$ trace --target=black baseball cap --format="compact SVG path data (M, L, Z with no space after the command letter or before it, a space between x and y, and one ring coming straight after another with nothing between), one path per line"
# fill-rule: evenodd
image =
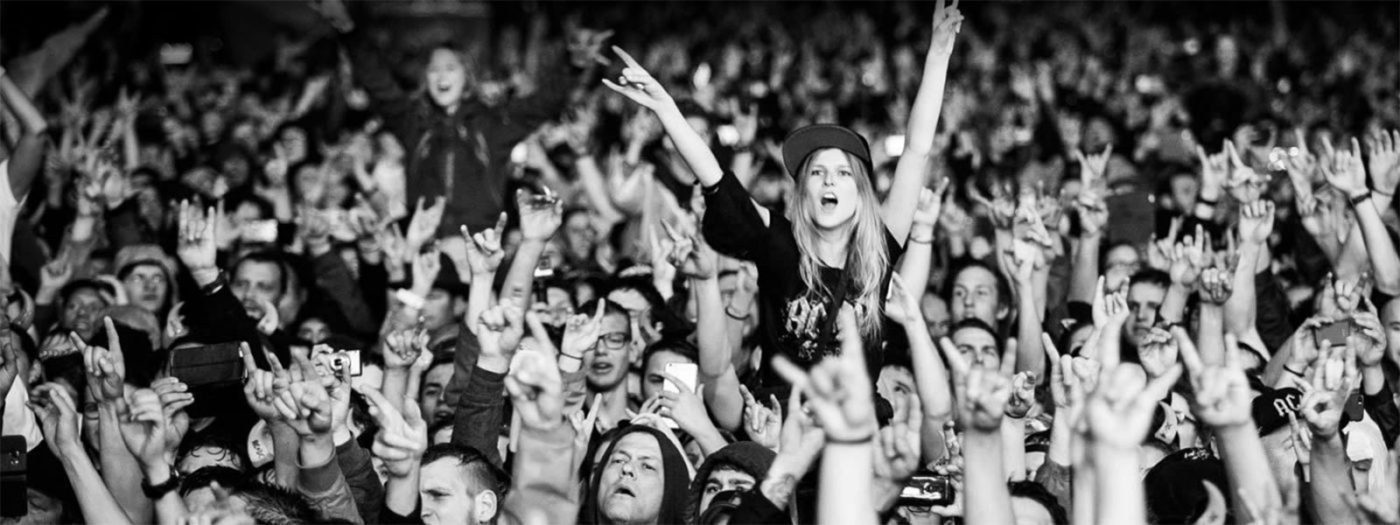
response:
M862 160L868 176L873 177L874 173L868 142L859 134L845 127L832 124L814 124L797 129L787 136L782 146L783 160L789 174L796 178L802 164L813 152L828 148L836 148L851 154Z

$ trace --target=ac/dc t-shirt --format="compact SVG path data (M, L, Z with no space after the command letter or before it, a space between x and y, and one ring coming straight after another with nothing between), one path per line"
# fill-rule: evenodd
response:
M799 267L800 254L789 220L771 212L767 226L747 191L732 173L726 172L721 181L705 190L706 210L703 222L705 240L719 253L756 263L758 273L761 345L764 351L758 378L763 386L781 386L785 382L773 372L769 362L774 355L784 355L798 365L807 368L826 357L840 353L834 327L827 329L828 323L835 323L836 297L844 289L851 289L846 297L853 298L857 295L853 283L841 283L846 276L845 270L822 266L819 278L830 293L825 296L809 293L801 277ZM865 340L867 364L872 378L877 376L882 363L881 340ZM886 244L890 261L897 260L902 251L898 242L886 231ZM877 297L883 298L888 288L890 272L886 268ZM886 321L881 333L887 333L894 325Z

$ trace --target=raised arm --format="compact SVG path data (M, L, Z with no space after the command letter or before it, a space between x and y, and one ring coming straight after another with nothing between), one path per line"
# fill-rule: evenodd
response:
M1359 143L1353 138L1350 150L1335 151L1331 156L1332 162L1324 164L1322 169L1328 183L1345 193L1352 205L1360 228L1375 280L1375 286L1381 292L1392 295L1400 294L1400 256L1390 238L1387 229L1382 220L1380 210L1365 182L1365 168L1362 161Z
M936 0L932 36L920 86L911 107L906 135L907 147L897 163L889 196L884 204L883 216L886 226L896 240L902 242L908 237L930 162L935 153L932 149L943 98L949 61L963 18L958 8L958 0L946 6L943 0Z
M731 431L738 429L742 421L745 402L740 392L738 378L732 359L733 350L727 328L728 321L718 283L718 256L699 235L685 237L663 222L667 235L671 236L676 246L669 259L689 280L697 305L697 320L696 333L699 350L699 380L704 387L703 398L711 416L721 428Z
M0 66L0 98L6 107L17 116L22 132L17 142L11 150L8 167L8 181L10 189L16 200L22 200L27 194L37 176L41 172L48 141L44 134L49 126L43 116L9 76L4 68Z
M1236 516L1243 516L1247 510L1246 500L1263 509L1279 508L1282 503L1277 483L1272 475L1266 455L1251 414L1251 396L1247 378L1241 366L1239 345L1233 336L1226 335L1223 360L1218 364L1203 361L1202 356L1183 328L1174 326L1172 332L1193 386L1192 411L1201 423L1213 429L1230 486L1240 495L1233 500Z
M631 56L619 48L613 47L614 52L623 60L626 65L616 83L609 79L602 79L605 85L654 112L661 122L664 129L687 164L704 187L711 187L718 183L725 172L703 138L691 127L672 98L652 76Z
M30 404L34 410L49 448L60 461L67 477L71 484L84 520L89 523L131 524L131 522L103 483L84 445L78 428L80 416L73 400L64 388L51 384L45 384L35 388Z
M870 487L874 474L872 441L877 437L878 429L873 408L872 387L867 375L863 346L858 333L853 309L846 304L837 315L841 333L847 334L842 340L842 351L839 356L826 359L805 372L780 355L774 362L775 369L796 388L808 396L810 409L821 422L827 437L820 468L819 495L817 506L817 523L824 525L846 524L855 525L875 525L878 521Z
M1233 273L1233 291L1225 304L1225 324L1227 333L1232 333L1246 343L1259 348L1266 348L1256 326L1258 308L1256 294L1255 280L1258 273L1269 269L1270 253L1266 242L1273 228L1275 207L1272 201L1262 199L1254 203L1242 205L1240 210L1239 233L1239 259Z

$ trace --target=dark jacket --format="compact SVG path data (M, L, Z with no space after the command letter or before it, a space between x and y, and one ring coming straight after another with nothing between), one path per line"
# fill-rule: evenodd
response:
M351 58L357 81L369 94L375 110L406 151L405 167L407 205L413 207L419 198L446 197L446 208L437 235L455 235L462 224L476 230L492 226L505 208L507 171L511 149L543 123L556 117L565 107L574 78L566 60L559 59L559 65L543 73L533 94L496 107L489 107L474 99L464 100L455 113L449 114L425 98L410 97L396 82L378 54L356 31L343 36L343 42Z

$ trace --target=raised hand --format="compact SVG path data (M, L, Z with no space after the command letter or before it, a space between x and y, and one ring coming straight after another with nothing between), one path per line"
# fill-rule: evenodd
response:
M1224 363L1217 365L1204 364L1196 347L1184 329L1178 326L1171 329L1193 387L1192 410L1202 423L1218 428L1252 424L1251 405L1251 391L1240 361L1240 348L1233 334L1226 334Z
M411 367L427 349L429 341L429 335L421 322L415 328L396 331L389 334L385 337L385 345L383 355L385 369L406 369Z
M1188 289L1193 288L1207 262L1206 255L1206 249L1207 239L1203 228L1198 225L1195 236L1188 236L1178 243L1169 254L1171 262L1168 272L1172 282Z
M1367 147L1369 154L1367 159L1373 189L1377 192L1393 196L1400 183L1400 131L1392 130L1388 132L1379 131L1367 139Z
M1202 167L1201 186L1201 197L1208 199L1218 199L1221 191L1225 186L1230 173L1230 160L1225 152L1208 155L1202 147L1197 146L1197 155Z
M921 298L910 291L906 286L901 276L897 272L891 274L891 281L885 305L885 315L900 325L908 325L915 323L922 325L924 321L920 303Z
M932 21L933 33L930 43L930 54L945 57L951 54L956 38L964 18L959 9L959 0L952 0L951 4L945 5L944 0L936 0L934 13Z
M1266 198L1253 203L1241 205L1240 210L1238 227L1240 235L1240 242L1260 245L1266 242L1273 229L1275 212L1275 204Z
M485 361L488 369L504 372L504 367L510 364L524 334L524 312L521 307L506 303L492 307L483 312L479 318L475 332L481 347L481 361Z
M212 206L206 212L202 212L188 201L182 201L180 205L177 241L177 254L181 261L194 277L196 282L202 286L210 284L217 279L219 270L217 266L217 239L215 233L215 210Z
M108 348L88 345L77 337L73 338L83 356L84 363L88 378L90 390L98 396L98 400L104 403L115 403L123 400L125 393L124 379L125 375L125 361L117 331L110 317L104 317L103 321L108 339Z
M166 422L166 459L173 464L179 446L189 426L190 418L184 410L194 402L194 395L188 392L188 386L175 377L163 377L152 382L151 389L158 395Z
M1357 352L1352 339L1346 347L1330 349L1324 359L1319 360L1314 367L1312 381L1304 385L1304 396L1299 405L1299 411L1304 417L1313 436L1326 439L1337 435L1346 400L1359 383L1360 375L1357 365Z
M592 349L601 335L601 323L605 310L603 301L598 301L595 311L591 316L587 314L576 314L570 317L566 323L560 351L564 356L582 360L583 355Z
M256 415L268 422L278 421L281 416L276 404L281 393L287 391L290 380L290 376L274 353L269 352L265 354L269 362L270 370L263 370L258 368L249 345L245 342L240 344L240 355L244 362L247 375L244 385L245 400Z
M688 278L702 280L714 278L718 272L718 254L704 241L703 236L696 234L691 235L680 232L667 222L661 221L662 227L672 244L668 258L668 262Z
M0 342L0 392L8 393L13 385L19 373L19 354L15 346L7 337L5 342Z
M532 195L523 189L518 189L516 193L516 200L520 216L520 231L524 240L542 242L548 241L562 224L562 201L547 187L542 187L543 195Z
M79 422L80 415L72 398L64 388L52 383L45 383L34 388L31 394L29 405L37 417L46 443L54 454L60 456L82 450Z
M1267 187L1268 176L1261 175L1244 163L1237 149L1232 141L1225 140L1225 151L1228 157L1230 169L1228 179L1226 183L1232 197L1242 204L1250 204L1256 202Z
M556 363L540 352L530 351L517 352L509 365L510 372L505 379L505 386L510 395L516 413L525 427L541 431L550 431L564 423L563 409L564 405L562 380Z
M438 246L434 245L425 250L412 252L412 291L420 297L426 297L430 292L441 270L441 253Z
M466 241L467 260L473 276L481 276L494 274L501 264L505 255L502 245L503 234L506 224L507 216L503 211L494 227L474 234L470 233L465 225L461 226L461 233Z
M1143 338L1137 349L1140 363L1149 378L1156 378L1166 374L1177 361L1178 351L1176 340L1170 332L1161 328L1153 327Z
M610 64L609 60L602 54L603 43L614 34L612 30L599 31L583 28L579 28L570 31L567 46L572 66L583 68L596 64Z
M1386 333L1378 316L1372 311L1358 311L1352 317L1355 330L1348 338L1348 345L1356 348L1356 357L1359 365L1363 368L1379 367L1385 356L1387 348L1387 340Z
M740 391L745 407L743 413L743 425L750 439L776 452L781 451L782 411L781 406L775 396L770 395L769 406L764 406L757 401L747 387L741 384Z
M932 242L935 230L939 222L945 195L951 181L949 177L943 177L932 190L926 188L921 190L920 198L914 214L909 236L910 240L914 242Z
M953 378L954 393L958 403L958 415L963 428L983 432L993 432L999 429L1012 393L1012 380L1015 368L1015 345L1007 344L998 370L979 364L970 363L947 337L940 339L939 344Z
M877 478L901 483L907 480L920 467L921 451L921 435L924 418L921 402L918 396L913 394L895 395L892 400L894 414L888 426L880 429L875 452L874 470Z
M676 422L680 429L685 430L689 433L696 434L696 430L712 425L703 400L704 384L699 384L693 392L682 380L669 374L663 374L665 380L674 386L677 391L664 390L658 394L657 403L660 408L665 409L663 415L669 417Z
M805 372L781 355L773 361L775 370L797 389L808 395L810 409L829 439L846 442L857 442L871 438L877 429L873 407L872 390L865 364L864 349L859 337L859 330L852 307L845 305L837 315L842 339L842 352L840 356L827 358Z
M1233 273L1230 269L1212 267L1206 269L1201 275L1199 282L1199 293L1202 300L1209 304L1222 305L1228 300L1233 291Z
M360 391L368 403L369 413L376 421L379 427L372 448L374 456L381 459L389 476L399 478L407 477L418 468L420 459L428 446L427 424L422 416L420 407L414 398L403 400L404 411L402 415L382 393L372 387L364 387Z
M336 412L331 394L327 389L322 377L316 367L306 356L294 351L293 354L296 364L288 369L288 384L286 389L279 392L273 402L281 418L302 437L329 435L335 427Z
M1080 178L1082 185L1081 192L1089 191L1102 192L1106 187L1106 181L1108 164L1112 157L1112 145L1110 144L1101 152L1097 154L1087 155L1081 150L1076 150L1076 159L1080 165Z
M1150 430L1156 405L1165 397L1181 373L1181 367L1173 363L1164 374L1147 381L1138 368L1129 364L1122 364L1110 372L1106 371L1100 381L1100 386L1088 396L1084 411L1091 439L1098 443L1121 449L1136 450Z
M1327 182L1350 198L1355 198L1367 193L1365 167L1362 161L1361 149L1358 141L1353 137L1350 148L1339 151L1334 150L1330 143L1324 143L1330 162L1322 162L1322 172Z
M621 94L643 106L653 111L668 105L674 105L674 101L664 89L634 58L618 47L612 46L613 50L626 65L616 82L606 78L602 80L605 86Z
M132 392L127 401L118 405L119 427L120 433L128 449L141 463L145 470L160 465L168 466L166 452L169 448L166 442L169 424L159 394L152 389L139 389Z
M1157 239L1154 233L1147 247L1147 265L1151 268L1163 271L1168 271L1171 265L1171 255L1184 220L1180 217L1176 217L1170 222L1168 233L1165 238Z
M1036 372L1024 371L1015 374L1011 380L1011 394L1006 406L1006 416L1017 420L1026 417L1035 405L1035 391L1038 380Z
M406 235L407 248L409 253L418 253L428 242L434 238L440 225L446 204L444 198L438 196L430 206L424 208L425 198L420 198L417 203L415 212L410 221Z

